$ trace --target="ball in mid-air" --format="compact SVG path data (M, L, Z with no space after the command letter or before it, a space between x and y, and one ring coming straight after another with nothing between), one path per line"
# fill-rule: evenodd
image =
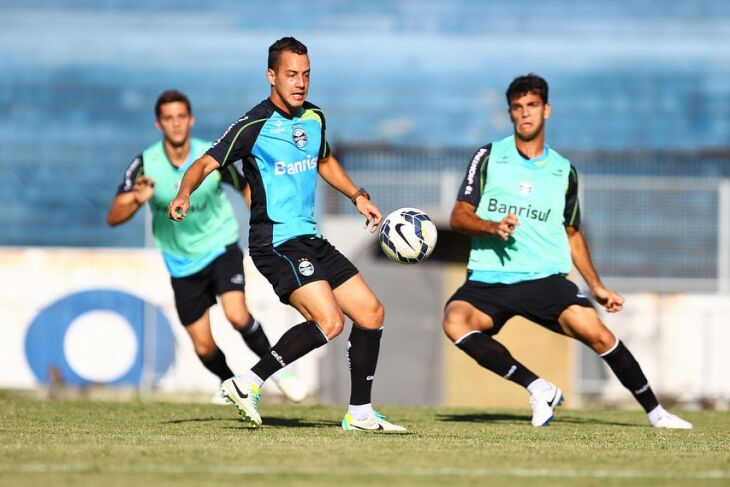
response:
M419 209L411 208L401 208L389 214L381 224L379 232L379 239L382 250L389 259L404 264L413 264L421 262L427 258L434 250L437 240L437 231L436 227L427 214Z

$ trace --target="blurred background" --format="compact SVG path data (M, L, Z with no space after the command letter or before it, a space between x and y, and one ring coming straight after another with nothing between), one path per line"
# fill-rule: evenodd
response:
M135 155L160 137L154 126L153 103L163 89L178 88L190 97L197 122L192 135L213 140L235 119L270 93L265 77L267 47L280 36L293 35L308 45L313 73L309 99L324 109L332 148L357 184L366 187L385 214L405 205L426 210L440 226L439 246L428 263L406 267L385 261L348 200L321 186L318 201L320 231L356 263L387 308L386 330L375 388L376 403L526 407L525 391L484 371L443 338L440 326L442 305L463 280L469 241L448 229L448 216L467 164L478 147L512 133L503 92L513 77L534 71L549 80L552 109L547 141L579 169L583 224L596 266L608 285L627 296L626 310L606 322L631 347L661 398L685 407L727 408L730 401L730 359L723 349L730 340L730 17L730 3L724 0L639 0L628 3L593 0L383 1L358 2L317 0L307 2L0 0L0 255L0 388L132 391L136 394L207 394L217 387L217 379L203 368L175 314L169 278L149 235L149 215L142 212L122 227L108 229L104 218L126 167ZM569 406L633 404L631 397L588 349L517 318L500 336L525 363L566 390ZM349 386L343 338L293 365L315 402L345 403ZM248 303L275 339L299 318L279 304L271 288L246 259ZM238 373L255 360L216 308L213 332ZM232 194L242 226L242 247L247 245L247 212L239 197Z

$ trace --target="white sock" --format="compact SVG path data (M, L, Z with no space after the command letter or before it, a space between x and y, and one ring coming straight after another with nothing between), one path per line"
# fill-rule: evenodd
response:
M533 395L552 390L553 386L551 383L541 378L538 378L532 382L527 386L528 392Z
M348 405L348 412L355 420L360 421L364 421L373 414L372 403L361 405Z
M655 425L659 418L667 414L667 412L661 405L657 405L656 407L649 412L647 414L650 424Z
M258 375L249 370L243 374L237 377L242 381L248 383L254 383L257 387L261 387L264 382Z

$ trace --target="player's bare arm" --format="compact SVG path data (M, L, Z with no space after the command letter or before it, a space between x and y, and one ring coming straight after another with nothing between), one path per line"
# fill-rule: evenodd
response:
M248 207L250 208L251 204L251 190L250 186L247 182L241 192L244 199Z
M456 203L452 211L450 219L450 225L453 230L472 236L483 235L488 235L495 236L503 240L507 241L514 232L519 223L517 216L511 213L498 222L481 219L476 214L476 206L468 202L459 200Z
M587 243L579 229L570 226L566 228L570 247L572 260L575 266L581 274L590 288L593 295L597 302L603 306L607 312L618 312L623 308L624 298L614 291L604 286L593 265Z
M342 167L338 160L334 156L330 155L325 158L319 160L318 170L321 177L332 187L351 199L359 190ZM366 219L366 226L370 226L370 233L374 232L382 219L382 214L378 207L364 195L358 195L354 202L358 210Z
M208 175L215 170L220 168L220 164L212 157L208 155L204 155L193 163L186 171L181 182L177 195L168 205L168 217L175 221L181 221L186 215L189 208L189 197Z
M107 215L107 223L111 226L115 226L123 223L132 218L139 208L151 198L154 194L154 189L155 181L151 178L144 176L140 176L135 181L132 191L125 193L118 194L114 199Z

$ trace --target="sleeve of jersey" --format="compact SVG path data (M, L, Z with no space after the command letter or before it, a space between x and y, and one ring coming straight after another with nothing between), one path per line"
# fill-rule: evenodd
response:
M142 154L138 154L130 163L125 171L122 183L118 186L116 195L133 191L135 180L136 182L137 177L143 174L143 159Z
M221 175L221 182L228 184L240 191L245 187L246 182L243 170L243 161L237 160L236 162L230 163L224 167L219 168Z
M323 159L329 156L331 151L326 137L326 123L325 118L323 113L320 109L319 112L321 119L321 143L319 155L319 159Z
M481 180L486 177L486 170L491 150L491 143L479 149L473 156L468 164L465 176L462 182L457 195L457 200L468 202L477 207L481 198L482 189L485 182Z
M251 152L263 124L264 120L253 120L247 115L240 118L229 126L220 138L216 140L206 154L212 157L223 167L236 161L241 160L245 160Z
M580 207L578 195L578 177L576 169L571 165L570 173L568 179L568 187L566 193L566 197L564 217L564 225L573 227L577 229L580 225L581 216L580 211Z

